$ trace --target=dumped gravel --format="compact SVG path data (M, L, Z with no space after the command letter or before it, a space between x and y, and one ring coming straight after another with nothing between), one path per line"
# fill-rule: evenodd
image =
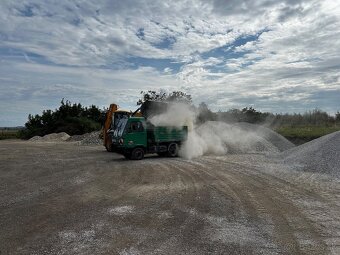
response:
M87 133L82 135L78 135L70 136L66 133L65 132L57 133L53 133L43 136L35 136L28 140L34 142L61 142L65 141L70 142L76 142L81 145L100 145L102 144L102 140L100 137L100 131L93 131L95 132Z
M81 135L76 135L69 138L68 141L75 141L79 142L80 145L100 145L104 143L100 137L100 131L93 131L95 132L88 133Z
M246 129L238 125L231 125L226 123L215 121L208 121L196 129L196 132L199 138L204 142L202 147L205 155L222 155L228 153L267 153L271 154L280 152L282 148L278 148L263 136L261 132L257 132L258 126L249 124ZM196 138L198 145L203 144ZM192 145L196 145L193 142Z
M340 176L340 131L338 131L319 138L294 148L289 150L282 153L285 163L292 165L293 164L299 164L302 169L310 172L314 172L330 174L334 176Z
M336 178L314 178L321 176L308 172L287 170L286 165L262 154L229 154L221 156L206 156L190 160L152 156L140 161L125 160L121 155L106 152L103 146L80 146L75 142L44 143L4 140L0 142L0 254L186 254L190 255L221 254L340 254L340 186Z
M59 132L61 133L53 133L43 136L35 136L30 139L29 140L29 141L36 142L50 142L65 141L69 139L70 137L67 133L63 132Z
M259 136L266 140L276 147L281 152L295 147L295 145L284 137L276 132L266 127L248 123L242 122L240 123L234 124L233 126L241 128L243 130L250 132L254 132Z
M202 155L218 155L246 153L277 154L283 151L294 147L294 145L282 136L267 128L253 124L245 123L228 124L223 122L215 121L209 121L196 128L193 132L189 133L188 140L181 149L180 153L182 157L191 159L192 158L197 158Z

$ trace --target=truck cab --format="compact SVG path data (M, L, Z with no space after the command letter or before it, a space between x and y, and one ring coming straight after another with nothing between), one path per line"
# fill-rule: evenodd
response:
M147 149L147 142L146 125L144 117L131 117L129 118L125 118L120 120L117 124L117 126L112 135L112 147L113 151L122 154L127 158L132 158L136 159L143 158L145 153ZM135 148L139 148L138 150L134 151ZM134 154L132 155L133 150Z
M165 156L165 155L174 157L178 155L178 150L182 143L187 137L187 127L157 127L146 121L145 117L131 117L127 118L124 118L119 121L116 128L112 133L112 151L122 154L129 159L142 159L146 153L157 153L158 155Z

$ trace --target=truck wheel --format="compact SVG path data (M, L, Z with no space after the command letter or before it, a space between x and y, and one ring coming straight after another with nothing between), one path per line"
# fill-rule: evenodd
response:
M110 143L107 141L105 145L105 147L108 152L112 152L112 143Z
M133 149L131 157L131 159L138 160L140 160L144 158L144 150L141 148L136 148L134 149Z
M108 152L112 152L112 145L106 145L105 147L107 151Z
M178 156L178 147L177 143L171 143L168 147L168 154L170 157L174 157Z
M132 157L131 152L126 152L123 154L126 159L131 159L131 155Z

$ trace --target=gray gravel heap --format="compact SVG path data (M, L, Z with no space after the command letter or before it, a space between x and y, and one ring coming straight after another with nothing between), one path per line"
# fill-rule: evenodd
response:
M103 143L103 141L99 136L101 132L99 131L93 131L95 132L88 133L83 135L79 137L77 137L79 144L84 145L102 145Z
M254 132L259 136L266 140L273 145L281 152L292 148L296 146L284 137L276 132L266 127L254 124L242 122L233 125L233 126L241 128L243 130L250 132Z
M340 177L340 131L337 131L304 144L289 150L282 153L285 163L290 164L300 164L303 170L311 172L325 173Z
M235 154L240 153L253 153L276 154L289 147L290 149L293 145L283 137L267 128L264 128L260 126L247 123L228 124L223 122L215 121L207 121L196 129L197 134L205 141L204 146L200 146L205 150L204 154L219 154L224 150L220 148L222 147L226 148L227 153L231 153Z
M44 136L35 136L30 139L29 140L29 141L36 142L50 142L65 141L69 139L70 137L67 133L63 132L59 132L61 133L54 133L48 134Z
M66 141L71 142L79 142L86 138L88 135L88 133L81 135L73 135Z

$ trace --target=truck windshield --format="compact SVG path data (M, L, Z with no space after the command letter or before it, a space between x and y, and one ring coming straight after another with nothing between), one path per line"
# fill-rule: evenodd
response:
M123 118L119 120L117 124L117 128L115 129L114 136L118 137L122 136L124 130L127 122L128 120L128 118Z

